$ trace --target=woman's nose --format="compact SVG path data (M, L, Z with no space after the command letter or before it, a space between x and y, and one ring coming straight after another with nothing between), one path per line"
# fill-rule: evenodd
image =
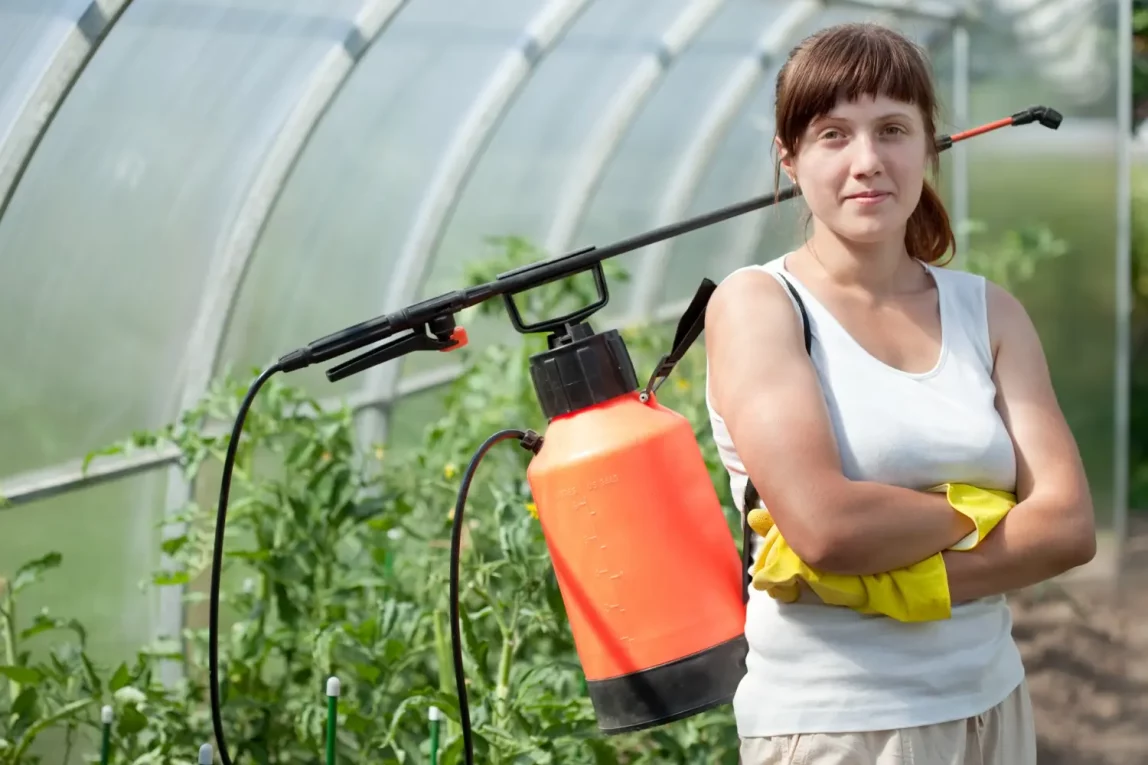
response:
M879 151L870 137L862 136L855 140L851 149L851 171L856 176L869 176L881 171L883 164Z

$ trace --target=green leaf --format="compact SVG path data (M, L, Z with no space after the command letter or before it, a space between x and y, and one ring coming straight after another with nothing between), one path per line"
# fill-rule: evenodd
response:
M147 717L140 712L134 705L127 705L118 710L117 715L117 724L116 728L119 735L124 736L131 736L145 729L148 723Z
M11 592L17 593L39 580L45 572L56 568L61 564L62 554L53 551L37 559L27 562L18 569L11 584Z
M38 670L32 667L5 665L0 665L0 674L20 684L31 684L39 682L43 679L43 674Z
M39 735L55 724L64 720L72 718L80 711L93 703L94 699L89 698L75 701L66 704L52 713L34 722L23 734L11 758L12 762L19 763L23 755Z
M34 718L39 699L39 694L35 685L30 685L23 688L11 706L11 713L20 718L27 719Z
M619 765L619 761L616 752L607 744L601 740L593 739L588 739L586 743L594 759L594 765Z
M126 663L121 663L117 668L108 684L108 689L113 693L130 684L132 680L130 671Z
M85 677L87 681L91 692L93 696L98 697L102 696L103 688L102 681L89 658L86 654L81 654L80 658L84 669Z
M176 586L185 585L190 582L190 577L187 571L175 571L171 572L159 573L153 576L152 582L157 586Z

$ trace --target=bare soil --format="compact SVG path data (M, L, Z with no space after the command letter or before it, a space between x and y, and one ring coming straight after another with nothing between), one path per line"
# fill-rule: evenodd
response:
M1043 586L1012 597L1015 637L1021 648L1027 670L1039 742L1038 765L1148 765L1148 517L1134 517L1119 582L1079 582Z

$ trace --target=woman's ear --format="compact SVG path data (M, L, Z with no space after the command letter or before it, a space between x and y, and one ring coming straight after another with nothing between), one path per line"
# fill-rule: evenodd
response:
M796 173L792 157L788 151L783 146L779 137L775 137L774 142L780 166L789 179L791 183L796 183Z

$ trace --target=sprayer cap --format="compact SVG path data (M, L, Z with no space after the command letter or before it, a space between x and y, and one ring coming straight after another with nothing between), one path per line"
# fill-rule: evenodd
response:
M629 352L620 334L615 329L596 335L587 323L572 325L565 335L551 339L550 350L532 356L530 362L531 377L543 412L548 419L595 405L637 390L638 381Z

